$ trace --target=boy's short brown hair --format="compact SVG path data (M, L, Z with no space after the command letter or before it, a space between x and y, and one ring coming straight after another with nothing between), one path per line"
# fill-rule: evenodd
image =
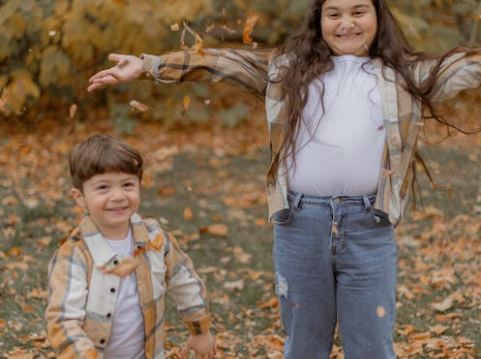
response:
M124 141L111 135L93 135L85 140L77 144L71 151L69 155L69 167L74 187L82 192L84 182L98 174L103 174L109 172L121 172L136 175L141 182L143 171L143 160L139 152Z

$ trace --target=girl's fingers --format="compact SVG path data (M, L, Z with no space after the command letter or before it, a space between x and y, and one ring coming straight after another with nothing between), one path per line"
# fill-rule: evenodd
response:
M123 56L123 55L112 53L108 55L108 59L111 61L115 61L116 62L120 61L120 60Z

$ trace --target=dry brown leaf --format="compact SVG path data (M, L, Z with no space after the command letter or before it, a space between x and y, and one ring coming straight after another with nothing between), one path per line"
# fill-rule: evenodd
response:
M217 236L227 236L228 232L228 228L226 225L222 224L213 224L207 227L207 232L212 235Z
M133 110L138 111L143 113L148 111L149 109L150 108L146 105L136 100L131 100L129 103Z
M226 282L224 284L224 288L230 290L243 290L245 285L243 279L239 279L241 280Z
M429 329L432 332L437 335L440 335L444 333L445 331L449 329L449 326L437 325L433 326L430 326Z
M386 315L387 314L385 308L381 306L378 306L377 309L377 316L380 318L384 318Z
M453 298L449 297L446 298L446 299L441 302L438 302L432 303L432 307L436 310L440 312L444 312L448 310L452 307L453 303Z
M108 268L107 265L99 266L98 269L102 271L105 274L112 274L122 278L124 278L131 274L136 268L139 264L137 259L134 257L126 257L118 264L112 268Z
M69 113L71 120L75 115L78 107L77 104L73 103L70 107L69 109Z
M97 350L93 349L88 349L85 354L86 354L86 358L89 359L96 359L98 358L98 354Z
M158 233L155 238L147 243L146 248L148 250L160 251L160 250L163 246L165 242L165 238L163 233Z
M184 218L188 220L192 220L194 217L194 215L192 209L190 207L186 207L184 210L183 214Z

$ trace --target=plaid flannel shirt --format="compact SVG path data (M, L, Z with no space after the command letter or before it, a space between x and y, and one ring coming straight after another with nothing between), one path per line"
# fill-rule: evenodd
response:
M177 83L185 81L205 82L217 82L222 81L229 84L240 86L249 91L265 96L266 113L270 137L271 159L280 154L286 120L286 105L282 98L280 84L278 80L282 78L282 65L289 65L287 57L277 56L275 50L250 51L227 49L205 49L201 52L191 51L181 51L159 56L143 54L144 64L144 76L161 83ZM386 144L383 156L382 169L377 190L377 198L374 207L387 213L391 222L396 225L401 221L403 212L408 196L408 189L412 180L409 169L412 162L419 131L423 125L421 104L403 87L403 79L390 68L383 66L381 59L374 59L373 64L378 78L384 113L384 121L387 132ZM432 93L432 99L434 103L454 98L459 91L471 88L477 88L481 82L481 54L467 55L460 53L446 58L443 64ZM275 174L271 165L268 171L266 185L270 220L275 212L288 208L287 195L288 188L285 163L281 163ZM411 68L415 81L420 85L426 80L436 61L426 60L415 63Z
M105 274L98 268L101 266L114 267L122 261L103 238L88 214L63 242L51 260L49 267L49 298L46 313L47 328L49 341L60 359L71 359L75 358L88 359L103 358L103 351L108 342L111 330L113 313L121 278L113 274ZM211 325L208 313L208 304L207 293L203 283L194 270L192 261L180 248L174 237L161 229L155 220L143 220L137 215L132 215L131 224L134 241L134 256L138 263L135 271L145 334L145 355L147 359L163 359L165 291L171 293L175 301L179 312L191 333L195 335L206 332Z

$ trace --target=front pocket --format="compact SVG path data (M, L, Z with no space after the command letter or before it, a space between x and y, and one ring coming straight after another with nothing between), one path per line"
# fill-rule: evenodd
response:
M389 222L389 217L387 213L383 211L373 208L371 212L371 217L373 222L376 226L383 227L387 227L392 225L390 221Z
M278 211L273 214L274 223L278 225L283 225L287 224L291 222L292 214L292 212L290 208L286 208Z

